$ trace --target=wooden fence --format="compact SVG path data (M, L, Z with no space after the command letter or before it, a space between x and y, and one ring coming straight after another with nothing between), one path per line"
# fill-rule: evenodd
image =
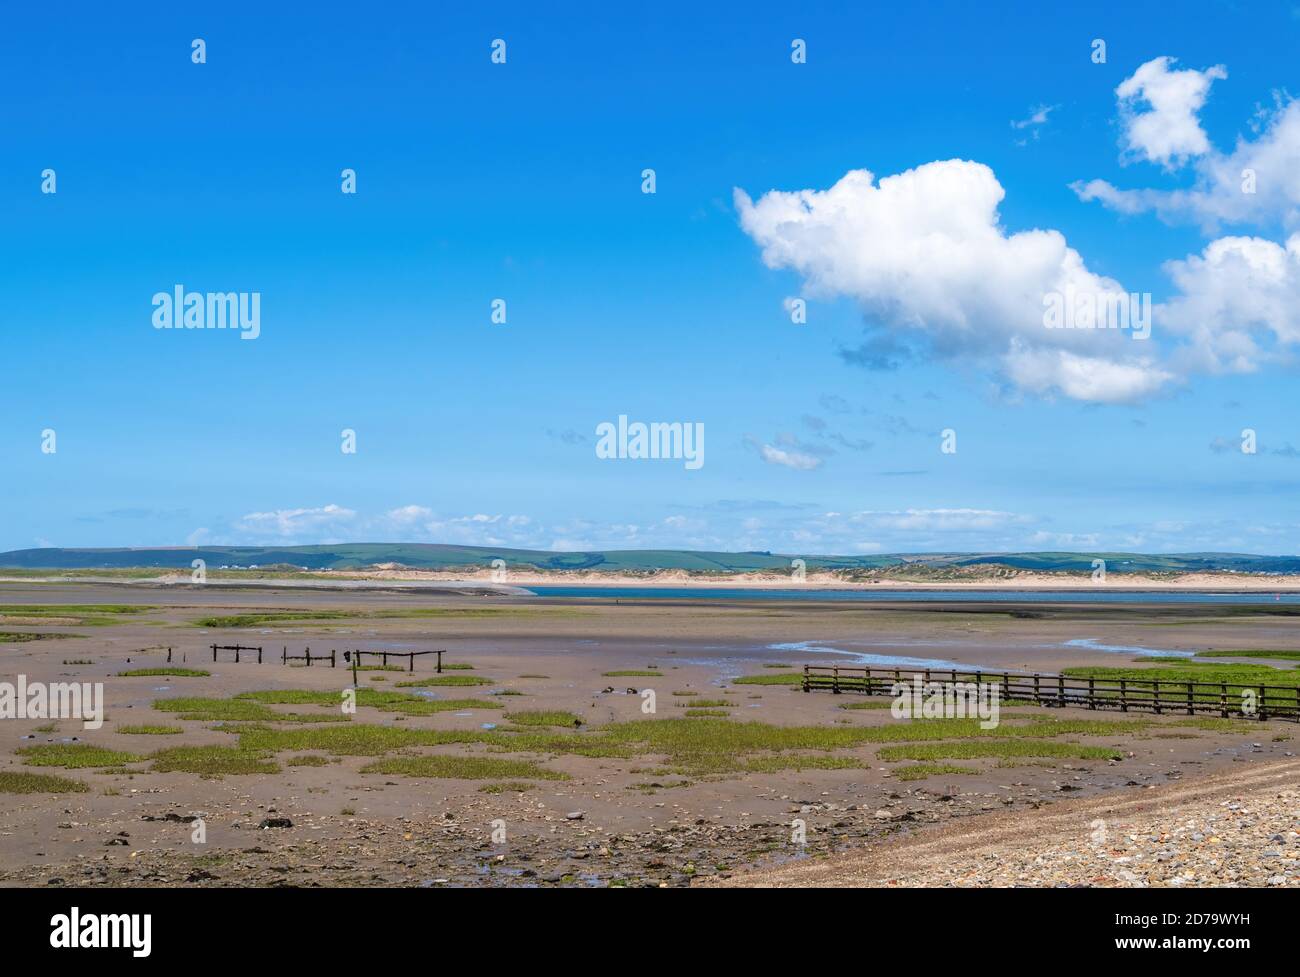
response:
M213 658L213 663L217 661L219 651L232 651L236 654L234 660L237 664L240 660L240 652L250 652L257 651L258 663L262 664L262 655L263 651L261 647L243 646L238 644L232 645L219 645L214 643L211 647Z
M443 669L442 659L445 649L424 651L406 652L358 650L343 653L345 661L352 661L350 655L355 657L357 664L361 664L363 655L367 655L380 657L383 665L387 666L389 657L399 658L408 657L408 671L414 672L414 661L416 657L432 654L437 655L436 672L441 673Z
M387 666L389 658L408 658L408 671L413 672L416 658L427 655L436 655L436 671L440 674L443 670L443 656L445 649L406 652L388 651L374 651L357 649L343 652L344 661L361 664L363 656L367 655L379 658L384 666ZM308 668L315 664L328 662L331 668L337 665L336 650L332 649L328 654L312 655L308 646L301 655L288 655L287 646L282 646L282 664L286 665L292 662L304 662ZM213 662L218 661L218 652L227 651L234 651L234 663L240 663L241 653L256 652L258 665L263 662L263 648L259 646L227 645L211 644ZM171 662L171 649L168 648L168 661Z
M893 669L829 665L804 665L802 691L828 690L834 693L857 693L869 695L892 695L896 682L911 686L918 677L923 684L936 683L995 685L1002 703L1025 702L1043 706L1149 711L1159 714L1210 714L1222 717L1300 720L1300 686L1180 681L1160 678L1104 680L1049 674L1025 674L926 669Z
M310 647L305 648L303 655L299 655L291 656L287 654L287 645L282 650L282 664L287 664L291 661L305 661L306 667L312 667L313 661L322 663L328 661L331 668L336 667L336 652L332 649L328 655L319 654L315 656L311 656Z

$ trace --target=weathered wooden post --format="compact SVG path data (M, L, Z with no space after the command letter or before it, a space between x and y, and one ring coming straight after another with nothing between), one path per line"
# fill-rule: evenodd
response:
M1095 710L1097 706L1096 707L1095 677L1090 676L1088 680L1088 687L1089 709Z
M443 668L442 659L443 654L443 650L438 650L436 653L437 656L436 673L441 674Z

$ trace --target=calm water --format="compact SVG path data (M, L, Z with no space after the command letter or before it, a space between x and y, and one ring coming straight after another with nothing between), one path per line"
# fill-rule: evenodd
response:
M806 588L777 589L574 586L534 586L526 588L536 596L566 598L662 599L691 600L754 600L918 602L987 602L1048 603L1052 602L1193 604L1202 603L1252 604L1300 604L1300 594L1143 591L980 591L955 590L899 591L826 590Z

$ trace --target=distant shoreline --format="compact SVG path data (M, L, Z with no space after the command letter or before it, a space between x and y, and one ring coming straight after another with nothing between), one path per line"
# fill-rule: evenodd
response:
M1161 575L1111 573L1106 584L1099 584L1086 574L1019 572L999 580L986 576L923 581L882 577L869 580L845 580L825 572L808 573L803 581L768 573L730 574L704 577L675 570L643 575L566 571L493 574L489 569L476 573L395 569L304 572L300 575L268 576L226 571L209 572L207 586L362 590L386 588L527 597L529 587L689 590L756 590L860 591L864 593L899 593L945 591L1030 594L1053 590L1081 593L1159 593L1182 592L1237 594L1300 593L1300 575L1252 575L1236 573L1188 573ZM8 576L0 572L0 583L117 583L136 586L185 586L191 583L189 572L160 570L156 576L122 575L87 568L34 575Z

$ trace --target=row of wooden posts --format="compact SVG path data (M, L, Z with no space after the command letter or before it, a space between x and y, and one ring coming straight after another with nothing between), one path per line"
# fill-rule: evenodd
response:
M387 666L389 658L408 658L408 671L413 672L416 658L426 655L436 655L436 672L441 673L443 669L443 655L446 649L404 652L355 649L343 652L344 661L360 666L365 655L381 658L382 665ZM337 653L334 648L327 654L312 654L309 645L301 655L288 655L287 646L282 646L282 664L297 661L304 661L307 667L328 662L331 668L337 665ZM234 663L240 663L242 654L256 652L258 664L263 664L263 646L221 645L213 643L211 647L213 662L218 662L218 652L234 652ZM171 649L168 648L168 661L171 662Z
M1047 706L1149 711L1159 714L1214 714L1223 718L1236 717L1300 721L1300 687L1218 682L1178 681L1160 678L1104 680L1072 677L1056 674L976 673L953 670L882 668L829 665L804 665L802 691L828 690L834 693L859 693L869 695L894 695L897 684L912 684L917 677L924 684L943 683L996 686L1001 702L1022 701Z

